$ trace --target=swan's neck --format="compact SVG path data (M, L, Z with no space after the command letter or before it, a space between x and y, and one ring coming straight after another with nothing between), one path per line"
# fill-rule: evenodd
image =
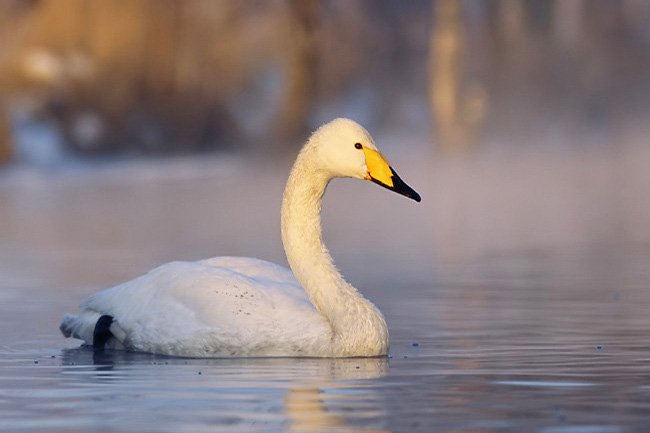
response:
M295 276L307 293L312 303L330 322L333 333L333 343L336 356L373 356L386 354L388 349L388 334L386 324L379 310L353 287L345 281L335 266L322 238L320 214L323 194L332 176L317 167L313 162L309 148L305 148L300 154L291 172L284 194L282 206L282 239L289 264Z

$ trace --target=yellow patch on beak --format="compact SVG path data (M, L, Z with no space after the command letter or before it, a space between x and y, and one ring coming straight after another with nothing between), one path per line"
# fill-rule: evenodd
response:
M393 176L394 174L387 160L380 152L364 147L363 151L365 155L368 172L367 180L371 180L378 181L389 187L393 187Z

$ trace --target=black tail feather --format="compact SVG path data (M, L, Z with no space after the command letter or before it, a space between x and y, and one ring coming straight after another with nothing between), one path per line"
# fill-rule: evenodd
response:
M110 331L110 327L114 319L112 316L106 315L102 315L97 321L94 329L93 336L93 347L95 351L103 351L105 346L109 339L113 336Z

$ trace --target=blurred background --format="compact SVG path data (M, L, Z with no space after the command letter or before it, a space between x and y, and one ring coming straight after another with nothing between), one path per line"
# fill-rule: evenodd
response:
M550 137L585 137L570 144L620 146L620 131L647 118L649 105L650 5L644 0L565 1L509 0L487 2L468 0L401 1L331 0L273 1L153 0L4 0L0 5L0 81L2 101L2 162L47 158L36 151L89 156L100 154L173 154L246 147L263 150L270 146L297 147L305 133L335 116L353 116L370 129L396 124L410 128L432 128L431 145L442 148L473 148L497 137L528 145L538 135L546 147ZM49 149L28 133L35 128L49 140Z
M462 0L278 0L274 1L150 0L3 0L0 4L0 233L10 257L20 250L59 248L132 251L147 244L152 252L167 246L171 255L248 254L282 261L277 221L281 192L291 160L311 130L335 117L350 117L364 124L405 180L423 195L422 208L412 207L365 186L333 187L339 192L326 212L334 250L351 238L366 244L386 242L346 226L349 215L366 216L370 208L411 223L392 237L406 266L425 266L433 259L464 260L507 252L550 251L616 252L650 246L650 121L650 2L643 0L502 0L498 1ZM272 242L266 250L259 242L271 234ZM360 196L371 197L354 207L348 205ZM339 256L353 248L340 246Z

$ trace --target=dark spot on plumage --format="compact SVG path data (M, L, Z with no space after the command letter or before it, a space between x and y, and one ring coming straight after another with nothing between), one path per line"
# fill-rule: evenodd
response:
M110 331L110 327L113 322L114 318L109 315L102 315L97 321L94 329L93 336L93 349L96 351L103 351L105 345L108 341L113 335Z

